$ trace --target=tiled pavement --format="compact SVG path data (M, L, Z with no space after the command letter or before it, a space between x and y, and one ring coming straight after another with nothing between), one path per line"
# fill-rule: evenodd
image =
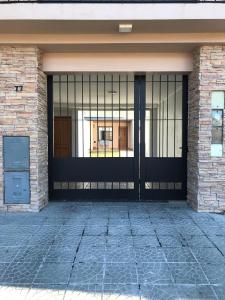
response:
M40 213L0 214L0 299L33 300L116 300L168 300L225 299L225 216L218 214L196 213L183 202L160 203L94 203L63 202L51 204Z

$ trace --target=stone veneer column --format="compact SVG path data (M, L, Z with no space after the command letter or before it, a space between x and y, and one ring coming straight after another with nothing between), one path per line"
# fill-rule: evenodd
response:
M47 91L46 76L42 70L42 59L40 50L36 47L4 46L0 46L0 210L17 211L38 211L47 204L48 198L48 179L47 175L48 153L47 122ZM3 135L24 136L30 136L30 178L31 200L31 204L15 205L5 205L3 197ZM23 85L23 92L15 92L15 86L15 85Z
M196 49L193 54L193 71L189 78L189 113L188 136L188 201L192 207L199 211L221 211L225 210L225 145L223 145L223 157L211 157L211 91L217 90L221 90L225 91L225 46L219 45L203 46ZM225 134L224 139L225 142Z

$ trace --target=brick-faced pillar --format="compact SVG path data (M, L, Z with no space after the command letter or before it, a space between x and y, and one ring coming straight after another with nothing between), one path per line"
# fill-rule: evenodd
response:
M223 153L222 157L211 157L211 130L212 126L211 115L211 91L225 91L225 46L219 45L213 45L211 46L202 46L196 49L193 54L193 70L189 78L189 99L188 142L188 201L192 207L199 211L221 211L225 210L225 147L224 143L225 139L225 133L223 143Z
M47 123L47 89L46 76L42 70L42 56L40 51L37 47L7 46L0 46L0 210L17 211L38 211L47 204L48 198L48 178L47 174L48 154ZM14 136L30 136L30 180L31 200L30 204L5 205L3 191L4 191L3 172L3 135ZM23 92L16 92L15 85L23 85Z

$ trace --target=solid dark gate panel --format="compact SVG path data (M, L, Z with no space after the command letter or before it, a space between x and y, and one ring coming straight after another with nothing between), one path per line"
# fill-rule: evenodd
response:
M187 76L176 74L147 74L143 85L140 103L140 122L141 126L140 161L140 198L143 200L182 200L186 199L186 186L187 138L186 134L187 130Z
M138 169L138 148L134 146L138 133L138 116L134 117L135 111L135 99L140 94L134 90L138 88L134 83L134 74L114 73L77 73L72 74L48 76L49 102L49 161L50 198L55 199L94 199L98 200L109 199L138 199L139 192Z
M186 198L186 171L187 139L186 135L187 103L187 77L179 74L155 74L137 75L121 73L75 73L77 74L56 75L48 77L49 129L49 187L51 199L85 199L105 200L109 199L122 200L182 200Z

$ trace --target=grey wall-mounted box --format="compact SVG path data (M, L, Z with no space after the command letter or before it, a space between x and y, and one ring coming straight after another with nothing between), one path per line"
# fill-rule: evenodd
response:
M26 204L30 203L30 195L29 178L29 174L28 170L23 172L5 172L4 175L4 193L5 203L8 204Z
M3 145L4 165L4 171L16 171L29 170L29 137L28 137L7 136L3 137Z

